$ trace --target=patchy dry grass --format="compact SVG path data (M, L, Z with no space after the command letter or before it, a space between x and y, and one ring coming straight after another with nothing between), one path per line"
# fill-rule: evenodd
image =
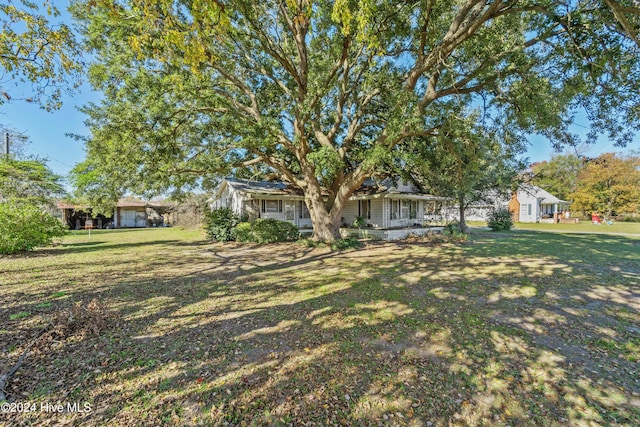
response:
M402 426L481 425L640 425L640 240L621 236L549 234L523 231L497 234L479 234L463 245L371 242L358 249L339 252L295 244L251 245L205 243L200 233L173 229L107 231L69 236L63 245L22 256L0 258L0 347L4 369L13 365L31 339L61 312L96 299L112 312L98 334L73 334L37 345L6 389L9 399L38 404L36 412L0 414L0 425L160 425L395 425ZM40 412L40 403L88 402L91 412Z

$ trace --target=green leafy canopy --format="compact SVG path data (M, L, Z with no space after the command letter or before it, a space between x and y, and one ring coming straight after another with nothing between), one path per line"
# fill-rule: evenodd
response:
M445 144L451 116L474 117L477 133L509 137L500 143L519 145L526 134L542 133L559 146L578 142L567 129L576 111L585 108L596 130L606 132L621 145L627 143L638 126L640 87L638 49L632 29L637 28L637 9L632 2L599 2L440 0L377 2L366 0L314 1L307 0L223 1L130 0L118 2L76 0L71 6L95 58L88 74L94 87L104 93L104 102L84 107L90 129L87 164L79 167L90 169L94 180L116 190L155 191L214 185L219 177L230 174L275 174L304 190L316 233L325 239L335 235L347 198L367 177L388 172L388 164L402 160L402 152L415 152L414 143Z
M32 92L25 100L38 103L47 110L59 109L61 105L62 92L79 87L82 68L81 50L70 27L59 21L60 13L51 0L40 3L28 0L7 1L0 4L0 76L0 104L15 98L13 83L31 83Z
M0 200L5 199L16 199L35 206L46 207L51 205L53 197L65 195L65 191L61 182L62 178L54 173L49 169L44 161L37 159L15 159L3 157L0 160Z

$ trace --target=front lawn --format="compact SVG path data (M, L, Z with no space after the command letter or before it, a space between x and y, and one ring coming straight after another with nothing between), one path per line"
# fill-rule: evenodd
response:
M24 255L0 258L0 343L3 371L13 365L38 332L51 322L60 329L41 336L5 391L9 399L38 405L35 412L0 414L0 424L56 425L67 422L79 425L293 425L414 426L481 425L640 425L640 238L590 234L564 234L523 231L475 234L470 241L460 245L420 242L369 242L359 249L339 252L292 243L265 245L208 243L201 232L173 229L98 231L69 235L60 246ZM91 411L61 413L41 410L41 403L86 403ZM71 313L86 313L82 323L69 321Z
M624 222L614 222L611 226L604 223L596 225L588 221L584 221L576 224L559 224L537 223L515 223L515 230L531 230L555 232L568 233L584 233L621 235L635 235L640 237L640 223ZM486 227L486 222L480 221L470 221L469 225L477 227Z

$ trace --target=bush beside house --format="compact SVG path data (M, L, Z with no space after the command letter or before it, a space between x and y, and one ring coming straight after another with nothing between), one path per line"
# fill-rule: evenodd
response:
M238 224L232 232L236 240L242 242L267 243L298 240L299 236L299 231L296 226L288 222L281 221L274 219L259 219L252 223L244 222Z
M223 242L234 240L233 235L233 230L238 222L237 216L228 208L219 208L206 212L205 217L205 231L210 239Z
M63 236L66 232L65 226L57 219L37 206L14 200L7 200L0 204L0 254L10 254L23 251L29 251L38 246L51 244L54 238Z
M288 222L271 219L258 219L254 222L239 222L240 220L229 208L219 208L211 211L206 214L206 220L205 227L208 237L213 240L225 242L235 240L241 242L268 243L297 240L299 237L299 230L295 225Z
M513 219L511 211L507 208L504 207L493 210L490 214L488 219L487 224L490 229L494 231L504 231L511 230L514 225Z

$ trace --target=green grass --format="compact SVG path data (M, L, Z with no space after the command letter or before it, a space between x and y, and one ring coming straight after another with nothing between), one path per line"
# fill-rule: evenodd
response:
M536 223L516 223L514 230L529 230L574 233L586 233L609 234L628 234L640 236L640 223L622 222L616 222L612 225L603 224L595 225L587 221L574 224L558 224ZM478 227L485 227L487 222L477 221L471 221L470 225Z
M12 320L16 320L25 318L31 315L31 313L29 312L22 311L17 313L16 313L9 316L9 319Z
M31 402L78 400L91 403L93 414L28 413L1 415L0 424L153 425L403 425L640 425L638 365L640 358L640 238L620 235L555 233L521 230L502 233L477 232L464 244L424 242L363 242L343 250L291 243L265 245L208 243L200 231L174 229L108 230L72 233L59 246L16 257L0 258L0 324L7 325L0 333L1 348L8 349L2 364L11 366L37 332L68 308L96 299L114 313L97 335L73 330L39 341L6 390L9 397Z

